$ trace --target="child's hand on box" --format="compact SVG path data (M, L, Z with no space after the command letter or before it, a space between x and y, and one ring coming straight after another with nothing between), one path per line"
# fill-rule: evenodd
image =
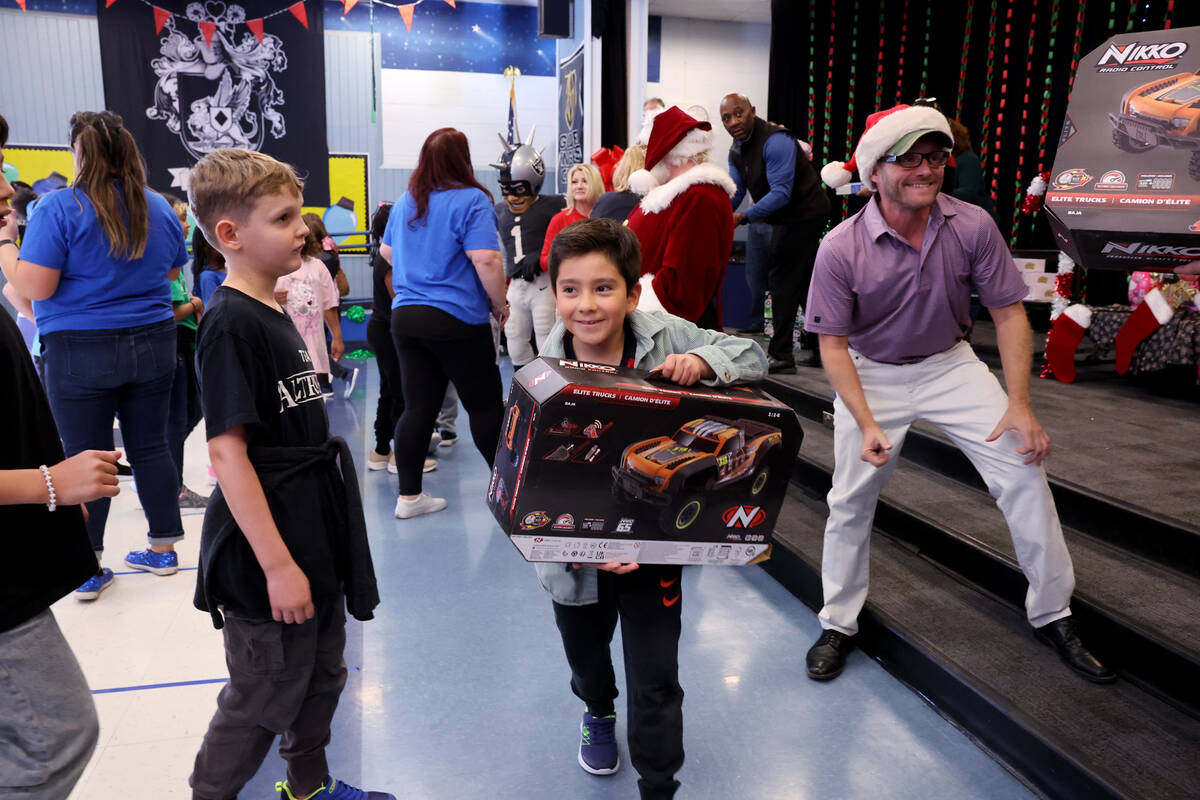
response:
M671 380L680 385L689 386L702 379L711 379L715 377L715 373L709 364L696 354L671 354L655 369L661 373L663 377Z

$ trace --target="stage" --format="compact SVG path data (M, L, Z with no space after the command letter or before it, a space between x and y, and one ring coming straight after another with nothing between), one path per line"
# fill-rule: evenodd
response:
M1054 451L1046 465L1078 579L1073 609L1090 647L1122 676L1114 686L1094 686L1068 670L1050 648L1035 640L1022 610L1025 586L1003 518L971 466L936 428L919 422L909 434L899 467L880 501L871 558L872 583L859 645L1041 795L1056 798L1200 798L1200 482L1200 410L1194 370L1117 377L1111 361L1082 362L1075 384L1036 378L1040 360L1036 357L1031 389L1035 413L1053 439ZM834 395L821 369L801 367L796 376L771 376L767 390L794 405L806 431L768 571L815 610L820 606L819 563L833 455L828 415ZM1000 375L994 330L985 314L972 336L977 353ZM1045 336L1035 334L1035 349L1040 352Z

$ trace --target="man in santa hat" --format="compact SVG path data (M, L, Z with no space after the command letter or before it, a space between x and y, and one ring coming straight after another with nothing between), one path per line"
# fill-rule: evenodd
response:
M711 125L673 106L654 117L647 147L645 168L630 175L630 188L644 197L626 221L638 238L642 249L642 309L660 308L704 327L721 330L720 288L727 268L733 237L733 218L730 199L737 189L726 171L709 161L712 144Z
M828 164L821 176L832 187L847 183L855 169L874 196L861 211L835 227L820 244L806 310L806 329L819 335L823 364L835 391L835 464L822 561L824 604L819 616L824 632L806 656L808 675L817 680L833 679L842 671L868 591L869 538L878 497L893 470L908 428L920 418L934 423L946 433L978 469L1007 520L1018 561L1028 581L1025 612L1038 637L1053 645L1067 665L1090 681L1107 684L1116 677L1088 651L1079 638L1069 605L1074 586L1073 570L1042 464L1050 452L1050 441L1030 406L1031 331L1021 302L1027 291L994 220L982 209L939 192L953 141L946 118L934 108L901 105L871 115L851 162ZM972 290L993 316L1008 393L966 342Z

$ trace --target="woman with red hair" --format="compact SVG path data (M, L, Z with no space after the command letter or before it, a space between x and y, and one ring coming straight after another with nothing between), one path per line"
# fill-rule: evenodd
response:
M443 510L447 501L422 492L422 472L426 450L448 383L452 381L469 416L474 443L491 468L503 413L501 384L490 317L502 328L508 312L496 217L491 196L474 177L466 135L452 128L442 128L431 133L424 143L407 190L396 202L381 240L380 255L392 265L393 297L391 331L402 375L404 411L396 426L394 448L400 491L394 515L402 519Z

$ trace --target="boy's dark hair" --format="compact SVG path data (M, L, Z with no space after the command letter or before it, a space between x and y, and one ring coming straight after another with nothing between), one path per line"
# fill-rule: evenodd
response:
M554 239L549 252L548 263L551 284L556 292L559 267L563 260L599 252L615 265L625 282L627 294L639 280L641 260L640 245L636 235L621 223L605 218L590 218L572 224L563 229Z
M370 225L370 239L374 242L380 242L384 233L389 220L393 204L389 202L381 203L372 217Z

